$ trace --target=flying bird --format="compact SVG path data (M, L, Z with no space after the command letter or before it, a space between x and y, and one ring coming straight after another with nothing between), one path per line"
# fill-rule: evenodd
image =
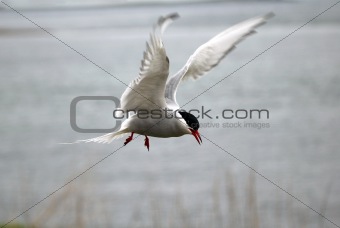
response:
M86 142L109 143L125 134L131 134L123 144L126 145L133 140L133 134L145 135L145 140L144 144L149 151L150 145L148 136L165 138L172 137L179 137L185 135L192 135L200 145L202 141L199 131L199 122L195 116L181 109L177 101L176 96L177 89L181 81L189 78L198 79L214 67L231 51L235 48L235 45L251 34L255 33L255 28L263 24L275 14L270 13L247 20L233 26L221 32L199 47L190 57L184 66L173 76L169 77L169 59L162 41L162 35L169 24L179 17L178 13L173 13L159 18L152 31L143 56L138 77L131 82L122 95L120 101L120 107L113 111L120 116L126 115L129 117L122 124L119 130L99 137L83 140L79 140L74 143Z

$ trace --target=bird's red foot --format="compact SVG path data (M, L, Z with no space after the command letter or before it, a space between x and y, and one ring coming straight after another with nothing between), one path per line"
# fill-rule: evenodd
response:
M132 141L134 132L133 131L129 137L128 137L124 143L124 147L126 145L131 141Z
M149 137L148 139L147 135L145 135L145 143L144 144L147 148L149 152L149 145L150 147L149 142Z

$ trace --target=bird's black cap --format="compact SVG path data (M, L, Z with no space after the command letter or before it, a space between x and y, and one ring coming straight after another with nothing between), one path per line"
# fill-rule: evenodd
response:
M194 130L198 130L200 126L198 121L196 117L193 115L187 112L183 111L179 111L179 112L188 125L188 126Z

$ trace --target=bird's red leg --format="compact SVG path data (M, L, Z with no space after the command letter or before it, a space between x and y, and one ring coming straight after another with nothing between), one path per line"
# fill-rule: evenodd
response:
M126 140L124 143L124 147L126 145L131 141L132 141L134 132L131 132L131 134Z
M144 144L147 148L149 152L149 145L150 147L149 142L149 137L148 139L147 135L145 135L145 143Z

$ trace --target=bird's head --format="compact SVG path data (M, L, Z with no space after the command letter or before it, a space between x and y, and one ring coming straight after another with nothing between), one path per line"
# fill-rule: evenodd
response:
M187 112L183 111L179 111L180 114L185 121L188 126L188 128L191 132L191 133L195 138L200 145L202 142L201 136L200 135L198 131L198 130L200 126L198 121L196 117L193 115Z

